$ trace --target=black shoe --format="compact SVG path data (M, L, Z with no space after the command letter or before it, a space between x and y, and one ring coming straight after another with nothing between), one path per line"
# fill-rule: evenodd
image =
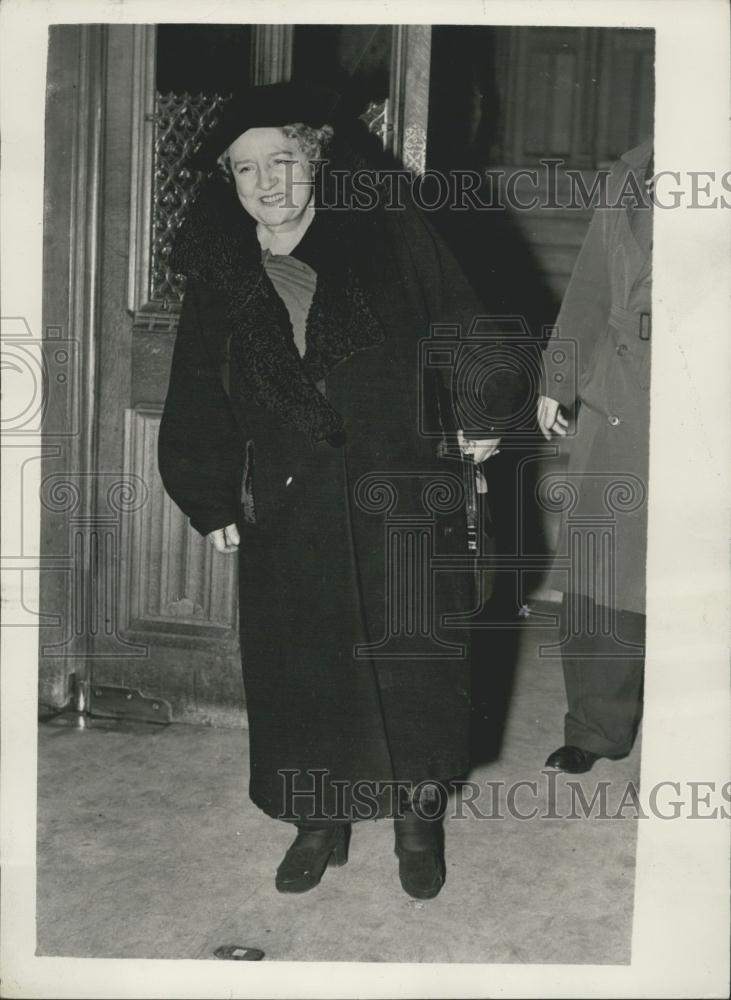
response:
M573 774L585 773L591 770L595 762L599 759L604 758L615 761L622 759L628 755L624 754L616 755L598 754L574 745L565 745L551 753L547 759L544 766L550 768Z
M407 894L416 899L432 899L439 893L445 881L445 868L443 844L443 831L441 821L423 819L410 810L406 810L403 818L394 820L395 840L395 852L399 861L399 876L402 887Z
M277 870L275 884L278 891L284 893L300 893L308 891L318 885L327 866L342 866L347 862L350 831L350 824L334 824L325 829L300 829L295 840L289 848Z

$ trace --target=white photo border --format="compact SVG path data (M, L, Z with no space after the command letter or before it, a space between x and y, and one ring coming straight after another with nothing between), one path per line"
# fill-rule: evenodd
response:
M727 997L729 972L729 842L727 821L649 818L639 823L632 960L629 966L265 963L261 964L35 957L35 851L37 739L37 629L15 627L2 629L2 943L3 995L10 997L524 997ZM731 215L723 207L655 212L653 283L653 359L646 683L641 772L642 790L664 781L726 783L729 778L729 632L728 513L731 421L729 412ZM679 171L678 190L688 190L692 171L714 172L712 194L724 196L719 179L729 167L729 10L724 0L582 0L489 0L466 2L355 0L349 3L222 0L210 5L184 0L4 0L0 13L3 162L0 189L2 200L2 316L25 316L33 332L41 331L45 77L49 23L264 22L483 24L642 27L656 30L655 170ZM18 463L40 450L40 440L29 439L22 449L2 443L4 526L14 523ZM38 607L38 573L13 571L10 559L3 583L6 614ZM37 491L23 502L28 524L41 523ZM29 534L25 557L40 556L38 531Z

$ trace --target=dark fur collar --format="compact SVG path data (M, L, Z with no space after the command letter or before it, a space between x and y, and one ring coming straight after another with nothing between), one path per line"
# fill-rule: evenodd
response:
M384 341L384 331L372 310L366 282L361 281L374 251L375 214L335 212L321 208L294 253L317 271L317 286L307 322L305 356L301 359L295 345L288 313L262 266L255 225L238 201L234 188L216 175L205 183L178 235L170 259L173 270L217 290L223 298L230 327L230 391L234 405L252 397L316 441L326 439L335 444L343 439L343 421L315 384L358 351L372 347Z

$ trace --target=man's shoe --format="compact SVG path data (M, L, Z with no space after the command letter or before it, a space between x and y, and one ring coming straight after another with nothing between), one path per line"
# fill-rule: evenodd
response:
M565 745L551 753L545 763L545 767L573 774L585 773L591 770L594 764L602 756L573 745Z

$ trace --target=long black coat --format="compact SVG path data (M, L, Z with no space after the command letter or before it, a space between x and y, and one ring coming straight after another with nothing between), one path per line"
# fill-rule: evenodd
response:
M250 795L271 816L292 819L320 807L355 817L373 814L367 782L446 780L466 771L469 698L468 630L443 623L445 614L470 613L474 599L466 540L462 464L453 447L458 393L445 360L482 308L448 251L415 208L369 216L320 211L294 254L313 266L319 279L307 326L307 351L298 365L321 384L330 408L341 418L344 434L314 440L303 431L296 374L279 376L278 353L292 367L293 334L286 312L263 269L253 226L234 196L220 193L190 219L173 261L188 279L159 439L159 466L166 489L201 534L236 521L242 536L239 552L240 630L251 749ZM485 437L494 436L501 419L525 405L526 384L514 375L489 377L487 354L473 344L471 388L485 414L484 425L468 427ZM462 326L462 335L422 364L419 346L435 322ZM247 346L241 371L229 361L237 338ZM457 556L456 568L437 567L448 556ZM311 358L332 357L322 371Z

